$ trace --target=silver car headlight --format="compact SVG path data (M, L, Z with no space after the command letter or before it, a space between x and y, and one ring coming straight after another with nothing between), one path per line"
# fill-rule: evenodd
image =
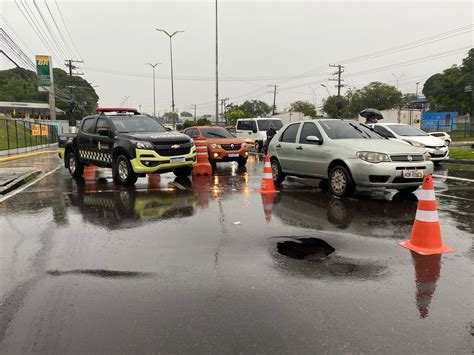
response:
M425 148L425 145L421 143L407 140L407 142L413 146L417 147L418 148Z
M424 161L431 161L431 155L429 153L425 152L423 155Z
M213 149L217 149L215 148L221 149L222 148L220 144L210 144L210 147Z
M135 144L136 148L141 149L154 149L154 145L150 142L146 142L146 141L144 142L135 142Z
M389 156L390 155L384 154L386 153L372 152L362 151L356 153L357 158L371 163L390 162L391 160Z

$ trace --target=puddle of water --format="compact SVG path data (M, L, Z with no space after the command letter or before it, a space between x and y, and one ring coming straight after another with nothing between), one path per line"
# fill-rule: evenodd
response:
M294 240L281 242L277 242L277 249L280 254L296 259L302 259L312 261L317 261L325 259L336 250L333 247L323 240L316 238L299 238Z

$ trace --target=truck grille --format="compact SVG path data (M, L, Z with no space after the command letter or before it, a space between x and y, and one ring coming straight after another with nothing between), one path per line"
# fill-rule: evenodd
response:
M423 161L424 160L423 155L411 155L408 154L404 155L391 155L390 157L392 161L401 162L419 161ZM411 158L411 159L409 158L410 156Z
M190 153L190 147L185 147L181 148L168 148L170 149L162 148L155 148L155 150L159 155L164 156L176 156L188 154Z
M240 150L241 146L241 144L221 144L222 148L225 150Z

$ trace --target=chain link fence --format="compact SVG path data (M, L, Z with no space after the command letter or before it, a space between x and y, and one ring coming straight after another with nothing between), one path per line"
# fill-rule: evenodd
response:
M58 142L58 125L26 120L8 119L0 119L0 155L6 155L24 152L27 152L47 147Z

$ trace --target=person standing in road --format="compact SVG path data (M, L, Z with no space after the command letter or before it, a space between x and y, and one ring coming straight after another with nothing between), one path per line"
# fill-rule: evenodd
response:
M266 132L266 138L267 136L263 149L264 147L264 152L266 155L268 151L268 147L271 141L276 134L277 132L274 127L273 123L270 123L268 130Z

